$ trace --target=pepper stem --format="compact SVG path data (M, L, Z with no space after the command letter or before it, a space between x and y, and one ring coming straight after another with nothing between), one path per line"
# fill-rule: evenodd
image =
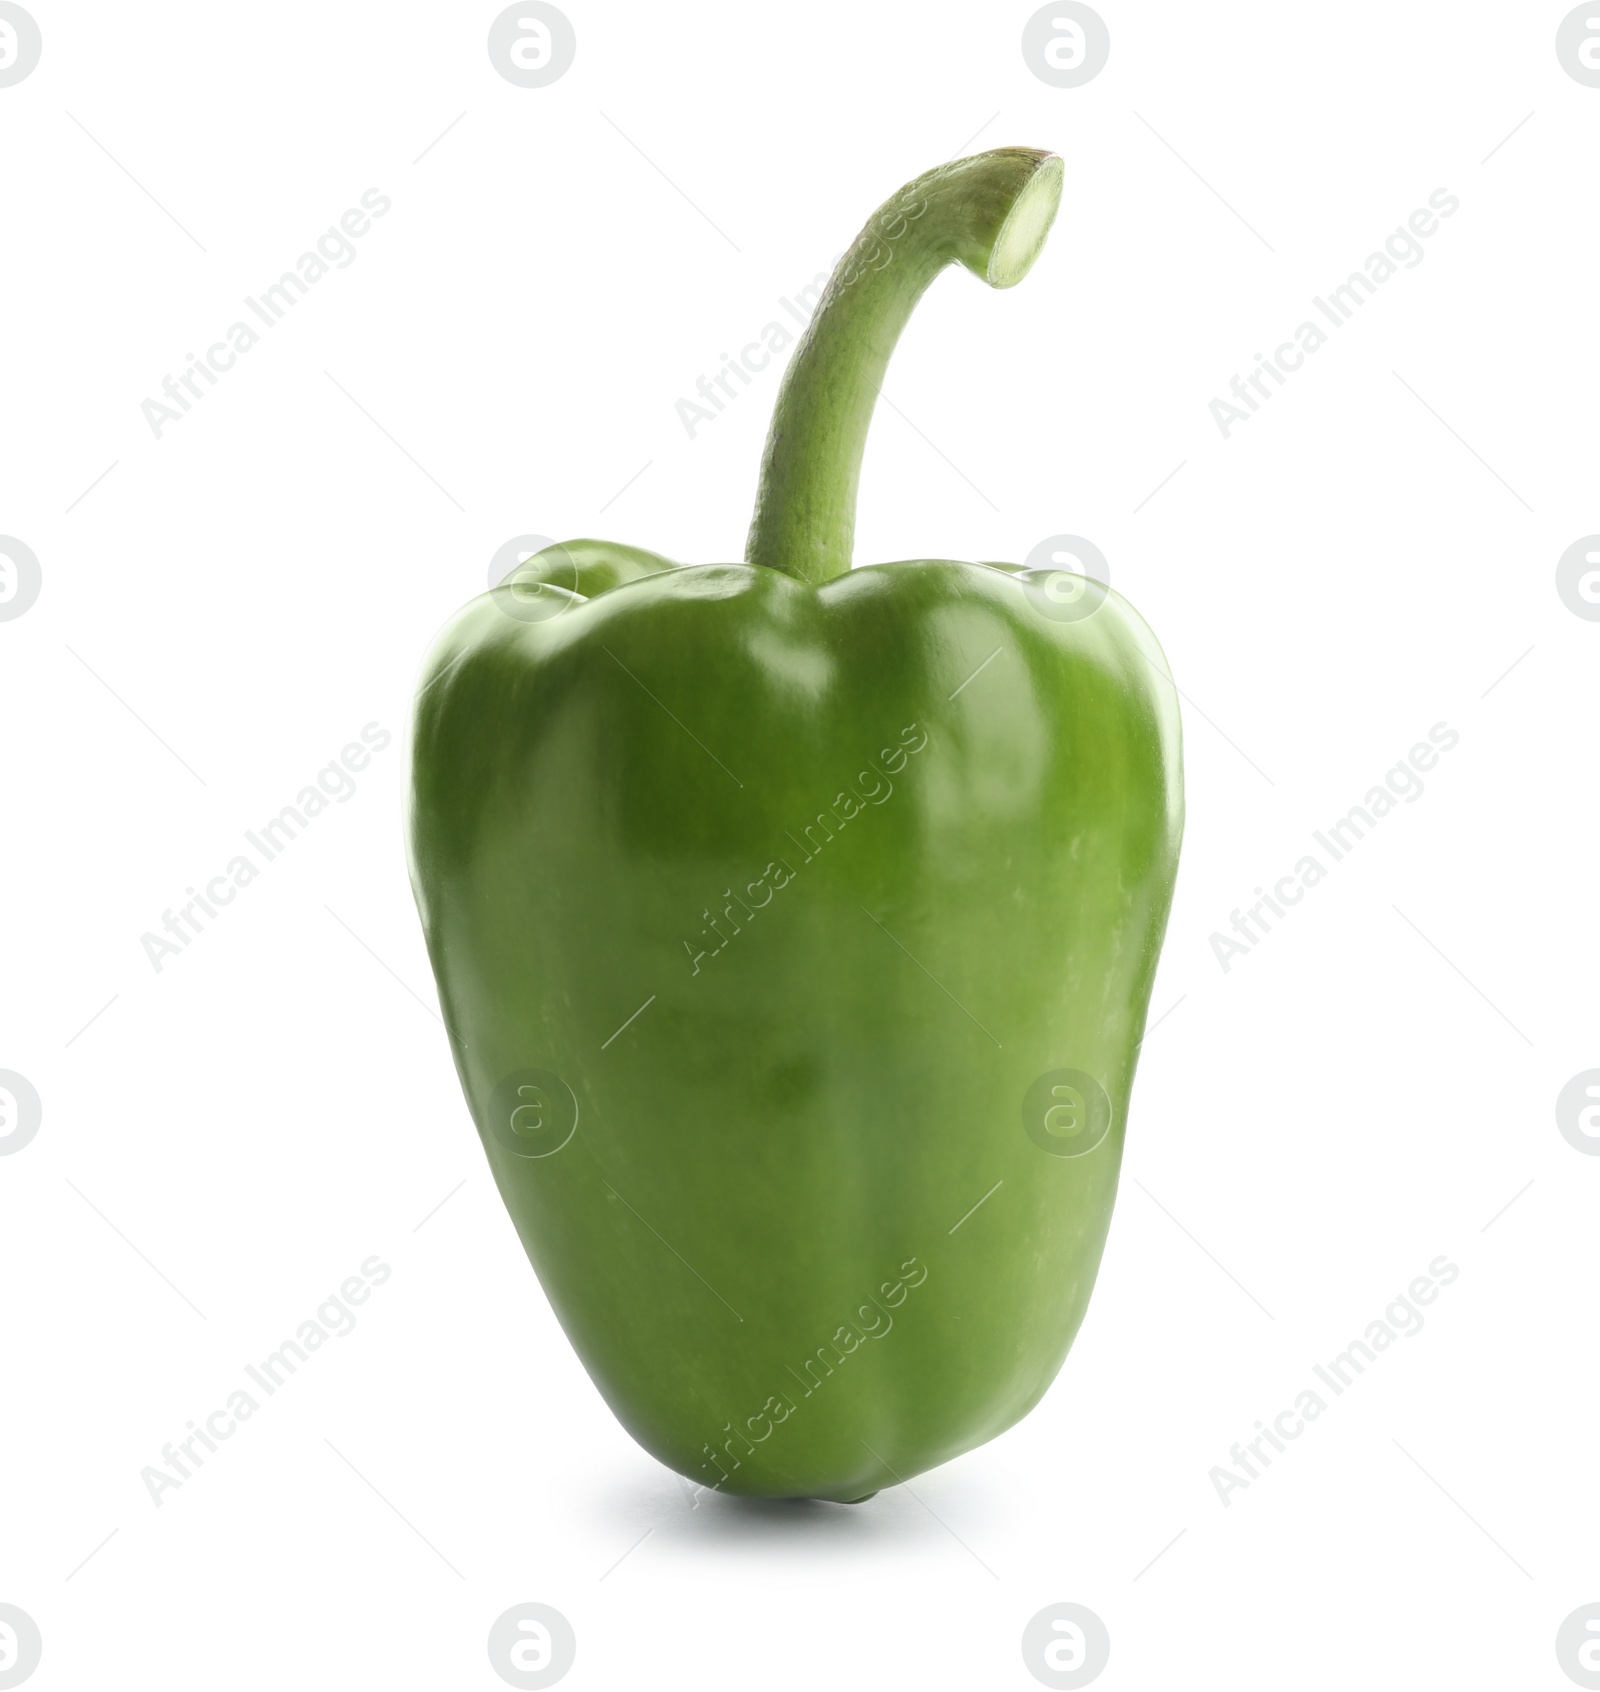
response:
M836 268L785 373L767 437L745 560L817 584L851 568L857 489L866 436L889 358L917 302L940 270L957 261L995 288L1011 287L1025 276L1043 246L1059 205L1063 168L1060 157L1034 149L1006 147L940 166L909 183L875 212Z

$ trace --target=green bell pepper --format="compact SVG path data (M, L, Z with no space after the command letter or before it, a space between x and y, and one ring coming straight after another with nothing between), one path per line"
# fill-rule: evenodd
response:
M855 1501L992 1439L1038 1403L1082 1323L1111 1217L1132 1080L1173 888L1183 819L1176 693L1153 635L1122 598L1084 577L1002 564L928 559L850 568L862 446L889 356L922 291L953 261L1000 289L1020 281L1043 245L1060 199L1060 158L1010 147L942 166L913 181L874 215L834 274L785 376L767 441L745 563L677 567L654 553L589 539L547 549L458 613L429 656L415 706L408 838L412 878L455 1060L497 1186L558 1318L608 1405L641 1446L685 1476L729 1493Z

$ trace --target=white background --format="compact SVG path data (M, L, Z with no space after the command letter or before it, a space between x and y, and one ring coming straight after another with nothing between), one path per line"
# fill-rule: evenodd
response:
M0 98L6 238L0 527L38 553L43 592L0 636L6 794L1 1060L44 1099L38 1137L0 1165L0 1593L41 1627L44 1687L498 1686L484 1647L494 1617L525 1600L555 1605L578 1632L574 1687L1031 1687L1021 1629L1047 1603L1087 1604L1111 1631L1104 1688L1568 1687L1553 1648L1561 1619L1599 1597L1593 1343L1599 1165L1557 1134L1556 1093L1599 1060L1594 877L1598 625L1557 597L1556 558L1599 525L1594 176L1600 97L1557 63L1558 4L1106 5L1111 61L1082 89L1049 88L1022 61L1023 6L570 4L577 62L549 88L516 88L488 62L489 6L39 4L42 63ZM940 279L899 347L865 461L856 558L1022 558L1047 535L1087 535L1162 639L1186 699L1188 834L1105 1265L1082 1336L1044 1404L993 1444L859 1508L697 1502L620 1431L562 1337L500 1206L453 1074L403 866L407 699L427 642L513 535L613 535L691 562L740 557L776 368L691 441L673 404L772 319L900 183L954 153L1009 142L1059 150L1067 187L1052 242L1023 286L995 295L959 271ZM1461 208L1255 418L1224 441L1207 407L1441 187ZM1224 973L1209 940L1440 721L1461 744L1272 934ZM154 970L140 941L372 721L395 743L179 957ZM394 1271L334 1340L157 1509L139 1476L374 1253ZM394 203L337 269L158 440L139 409L372 186ZM1226 1508L1208 1476L1442 1253L1461 1275L1402 1340Z

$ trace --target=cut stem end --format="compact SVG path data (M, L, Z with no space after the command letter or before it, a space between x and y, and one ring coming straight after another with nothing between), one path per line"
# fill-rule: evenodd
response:
M1025 277L1044 246L1059 207L1064 173L1063 160L1051 155L1042 161L1018 196L995 241L987 269L986 281L996 288L1010 288Z

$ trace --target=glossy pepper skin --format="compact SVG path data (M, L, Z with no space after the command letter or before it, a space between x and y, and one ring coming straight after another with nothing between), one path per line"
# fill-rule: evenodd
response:
M1059 196L1060 160L1006 148L919 177L875 216L841 265L784 380L745 563L678 567L654 554L586 539L544 552L456 616L429 657L415 711L410 837L413 880L457 1065L498 1187L557 1316L609 1406L643 1447L688 1478L730 1493L856 1501L993 1438L1032 1408L1053 1380L1083 1319L1111 1217L1132 1080L1176 871L1182 816L1177 698L1153 635L1118 595L1060 572L941 559L848 568L856 477L873 400L900 325L935 273L957 260L998 287L1020 280L1043 242Z

